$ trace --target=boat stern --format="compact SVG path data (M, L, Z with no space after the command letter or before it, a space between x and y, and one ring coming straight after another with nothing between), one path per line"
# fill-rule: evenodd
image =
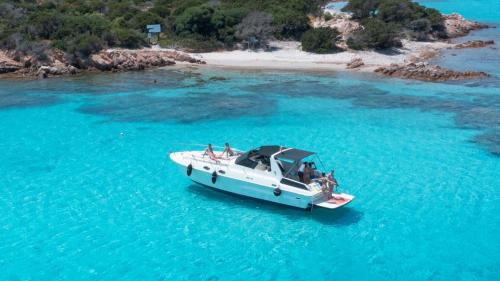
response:
M316 206L329 209L335 209L346 205L350 203L355 197L352 195L342 193L338 194L333 194L332 197L322 202L313 204Z

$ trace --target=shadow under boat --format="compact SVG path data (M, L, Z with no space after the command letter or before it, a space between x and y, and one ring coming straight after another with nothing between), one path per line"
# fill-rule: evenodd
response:
M358 211L347 206L333 210L318 207L314 207L311 209L302 209L276 203L253 198L228 192L210 188L194 183L187 187L189 192L206 197L212 200L216 200L225 204L232 205L237 205L245 208L254 209L258 209L279 214L293 220L297 220L312 219L326 225L343 226L349 226L357 223L363 218L363 212Z

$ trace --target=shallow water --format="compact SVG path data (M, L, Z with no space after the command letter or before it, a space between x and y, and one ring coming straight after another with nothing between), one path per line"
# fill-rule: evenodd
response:
M229 72L209 69L195 70L168 68L163 70L82 76L35 81L0 81L0 215L0 280L323 280L497 280L500 273L500 204L500 85L495 76L486 80L446 83L427 83L349 74L322 75L276 72ZM280 144L318 151L326 167L335 167L342 191L356 195L356 200L346 208L332 212L318 209L308 212L220 193L192 184L166 157L168 151L197 148L194 144L226 142L244 150L262 144ZM499 72L495 61L485 61L474 55L478 66ZM451 65L470 60L461 53L441 60Z

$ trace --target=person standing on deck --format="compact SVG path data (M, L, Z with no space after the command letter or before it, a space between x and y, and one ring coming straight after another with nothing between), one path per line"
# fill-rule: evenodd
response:
M297 174L299 178L299 181L303 183L304 181L304 171L305 167L307 164L307 162L303 162L299 167Z
M307 162L306 162L304 166L303 183L308 184L311 182L311 168Z

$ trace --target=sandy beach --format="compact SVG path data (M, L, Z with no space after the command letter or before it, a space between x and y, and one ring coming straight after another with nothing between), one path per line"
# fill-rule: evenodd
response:
M388 66L394 63L398 64L412 62L419 60L424 60L437 54L440 49L453 47L454 44L443 42L416 42L403 40L403 47L395 50L379 52L375 51L345 51L329 54L315 54L302 51L299 42L291 41L277 41L271 42L271 51L258 50L260 51L245 50L226 51L205 53L191 53L193 57L206 61L207 66L238 69L266 69L289 70L332 71L347 71L372 72L377 68L383 66ZM346 69L348 63L359 57L365 65L352 69Z

